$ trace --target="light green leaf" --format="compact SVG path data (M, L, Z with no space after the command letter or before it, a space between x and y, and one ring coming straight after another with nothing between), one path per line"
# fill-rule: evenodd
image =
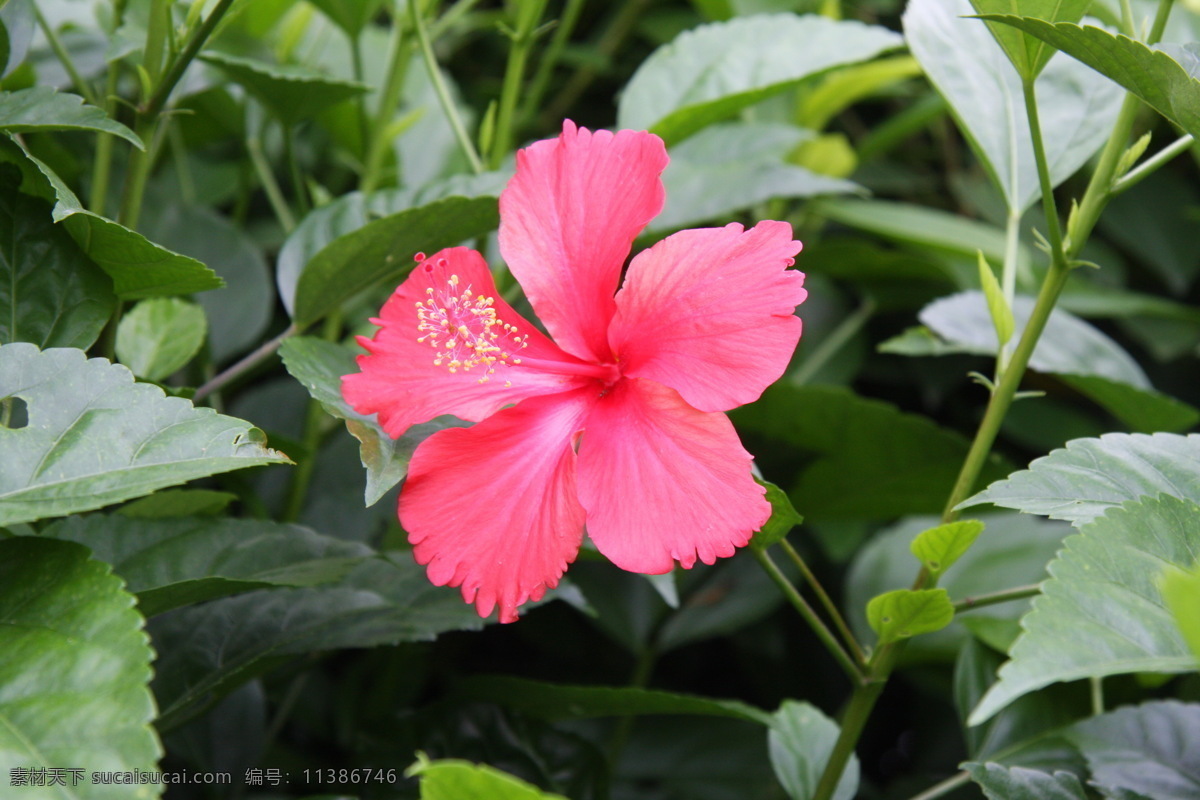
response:
M1042 594L1033 600L1031 611L1022 619L1023 632L1010 650L1010 660L999 670L999 678L972 713L968 724L983 722L1018 697L1057 682L1145 671L1171 673L1195 670L1197 661L1184 642L1154 583L1164 563L1188 568L1200 558L1200 544L1194 535L1200 508L1190 501L1162 496L1123 506L1084 526L1079 533L1066 539L1063 553L1047 567L1052 577L1042 584Z
M945 588L921 590L899 589L874 597L867 605L867 620L871 627L879 636L879 644L884 644L924 633L931 633L946 627L954 618L954 608Z
M973 781L981 787L988 800L1086 800L1086 796L1078 778L1073 773L1062 771L1056 772L1052 775L1041 771L1020 767L1008 767L995 763L970 763L963 765L970 774Z
M384 4L384 0L309 0L324 13L350 37L356 37L365 26L369 23Z
M204 704L292 656L318 651L432 640L446 630L479 630L486 622L454 591L432 585L409 553L397 553L395 560L376 558L361 563L336 584L310 588L262 590L169 612L154 619L150 626L157 652L155 693L161 705L160 729L172 728L203 709Z
M35 19L33 11L32 0L9 0L5 3L0 3L0 77L4 77L24 61L35 30Z
M487 765L447 759L431 761L421 753L418 762L405 771L406 776L420 778L420 800L567 800L561 796L543 792L536 787Z
M1083 525L1128 501L1165 494L1200 503L1200 434L1185 436L1160 433L1155 435L1135 434L1107 434L1097 438L1072 440L1066 446L1032 462L1028 469L1015 473L960 504L960 508L986 503L1069 521L1076 526Z
M654 52L640 67L627 84L618 104L618 127L649 130L672 144L765 98L782 91L804 79L842 65L864 61L901 45L900 36L885 28L852 21L836 21L817 15L778 14L743 17L702 26L686 32Z
M1188 404L1167 395L1112 380L1101 376L1060 374L1059 379L1106 409L1134 432L1149 433L1162 431L1177 432L1191 429L1200 419L1200 410Z
M1167 567L1160 579L1159 588L1166 605L1173 615L1183 637L1196 657L1200 662L1200 563L1189 569Z
M1003 193L1010 211L1023 212L1041 196L1020 78L983 22L965 17L976 13L969 0L912 0L902 16L908 46L939 93L947 100L965 136ZM1123 95L1119 88L1076 61L1060 57L1051 60L1035 82L1051 184L1056 186L1077 171L1105 141L1116 118Z
M490 172L475 176L458 175L415 189L393 189L376 191L368 195L358 192L351 192L309 213L289 236L281 249L276 263L277 279L280 297L290 314L294 314L297 283L306 265L335 240L362 228L370 222L393 216L449 197L490 198L495 202L510 175L503 172Z
M772 717L768 745L772 766L778 780L792 800L811 800L839 735L838 725L809 703L787 700ZM859 781L859 762L852 754L834 790L833 800L853 800L857 792Z
M162 749L150 724L156 710L149 688L152 654L133 600L106 564L89 559L87 550L77 545L30 536L0 540L0 652L0 685L6 688L0 700L0 769L8 786L14 769L82 767L84 780L71 791L52 786L15 788L5 793L31 800L147 800L161 796L161 785L123 786L92 784L87 778L92 771L154 771Z
M845 388L826 386L797 387L781 383L769 388L756 403L735 411L732 415L739 428L775 442L786 442L812 458L788 493L797 508L809 521L836 519L883 519L907 514L939 511L956 478L969 445L959 434L941 428L925 417L904 413L886 403L857 396ZM993 459L985 466L985 480L995 480L1011 471L1001 460Z
M177 298L158 298L141 301L122 317L117 329L115 348L117 358L137 376L146 380L158 382L185 366L199 351L204 342L207 330L207 322L204 311L200 306Z
M472 677L455 689L454 696L461 699L492 702L547 720L557 720L627 715L668 714L728 717L766 725L772 725L772 716L744 702L630 687L575 686L504 676Z
M58 92L49 87L42 86L11 92L0 92L0 130L9 133L28 133L64 130L88 130L120 136L140 149L146 149L135 133L125 126L108 117L102 109L86 104L82 98L76 95Z
M34 164L46 180L45 186L57 200L53 213L53 220L62 224L88 256L111 277L117 296L123 300L135 300L150 297L196 293L221 287L223 283L217 275L202 263L159 246L140 234L106 218L84 209L75 195L51 168L22 148L25 157Z
M67 233L54 225L48 203L19 191L20 175L9 164L0 164L0 343L27 341L42 347L55 346L87 348L95 342L112 314L116 302L108 277L88 260Z
M1061 22L1054 24L1042 20L1013 15L988 14L983 19L1010 26L1036 37L1080 61L1136 95L1149 105L1193 135L1200 136L1200 51L1196 43L1185 45L1160 45L1156 50L1120 34L1114 34L1097 27Z
M933 577L938 578L951 566L968 551L985 528L984 522L977 520L965 520L940 525L922 532L913 541L910 549L912 553L924 566Z
M280 351L286 368L330 414L346 421L347 429L360 443L360 458L367 473L364 503L370 507L407 474L408 465L417 446L435 432L451 426L465 424L449 416L411 427L401 438L394 439L383 430L374 415L366 416L358 413L342 398L340 377L358 371L353 354L348 348L313 337L293 337L285 341Z
M1030 368L1041 372L1095 375L1143 389L1151 388L1148 379L1136 361L1115 342L1097 329L1071 314L1056 309L1051 315L1029 363ZM997 350L995 331L990 321L987 302L982 292L970 291L939 299L925 307L919 314L920 321L944 340L960 347L963 351L993 356ZM1035 299L1027 296L1018 296L1013 299L1012 308L1016 330L1023 333L1034 307Z
M1005 234L1002 229L987 223L919 205L873 199L829 198L816 201L815 211L831 220L893 240L975 259L980 251L991 261L1003 262L1006 250ZM1022 244L1018 252L1018 270L1028 271L1032 258L1030 252Z
M651 223L651 230L666 230L686 227L708 221L726 222L729 215L773 198L793 198L829 194L861 193L866 191L852 182L822 175L786 162L786 156L812 134L787 124L739 122L713 125L670 150L670 163L662 175L667 200L664 209Z
M295 65L278 65L230 55L209 52L199 56L202 60L217 67L272 111L283 124L289 126L313 117L330 106L365 93L369 88L365 84L334 79L306 67Z
M1192 800L1200 795L1200 752L1195 745L1200 739L1200 705L1169 700L1148 702L1139 706L1122 708L1078 723L1066 735L1083 754L1093 775L1092 781L1108 797L1129 798L1133 792L1155 800Z
M979 515L987 529L939 582L955 600L1040 582L1046 576L1045 567L1061 546L1061 538L1071 531L1067 525L1025 515L1005 512ZM845 579L845 603L853 630L863 640L872 635L863 612L871 596L912 583L914 572L910 551L914 537L940 522L936 516L910 517L876 534L856 556ZM967 635L963 625L981 620L1014 623L1029 608L1029 599L1024 599L974 609L957 617L946 629L911 640L905 650L905 658L914 661L952 661Z
M878 93L893 85L922 74L920 66L911 56L904 54L843 68L829 74L814 89L803 92L795 114L795 122L802 127L816 131L824 130L830 121L838 114L860 100Z
M248 423L202 408L194 408L186 399L164 397L162 390L150 384L136 384L128 369L99 358L89 360L81 350L67 349L40 350L27 343L0 345L0 398L20 397L27 404L28 424L20 429L0 428L6 456L0 463L0 526L94 509L204 476L266 463L288 463L286 456L265 447L263 434Z
M995 275L980 250L978 254L978 267L980 280L990 316L998 339L998 344L1001 348L1011 340L1015 329L1015 322L1013 312Z
M970 0L976 11L982 15L1016 12L1020 16L1037 18L1051 22L1078 22L1091 5L1091 0ZM1034 78L1039 74L1056 51L1035 38L1002 25L989 23L988 27L1022 78Z
M294 318L298 326L305 327L320 319L350 297L372 286L401 281L413 267L413 255L418 252L430 253L488 233L498 226L498 209L495 201L488 197L472 199L451 197L370 222L360 229L336 239L315 255L303 269L296 288Z
M793 528L803 522L803 517L796 511L786 493L775 484L764 481L757 481L766 488L766 498L772 507L772 515L752 537L750 546L760 550L764 550L784 539Z
M321 535L304 527L265 520L244 520L221 517L159 519L135 519L120 514L74 517L52 524L41 536L76 542L91 548L96 558L108 563L126 582L129 590L137 594L141 612L147 618L175 608L243 592L276 586L311 586L340 580L373 551L363 545Z

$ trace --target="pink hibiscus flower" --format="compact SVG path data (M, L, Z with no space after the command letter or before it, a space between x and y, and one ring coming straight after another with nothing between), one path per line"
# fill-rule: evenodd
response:
M500 251L552 339L520 316L499 296L484 258L472 249L457 246L423 259L383 307L374 338L360 337L359 373L343 377L343 396L359 413L375 414L390 436L445 413L479 424L437 432L416 448L399 502L399 518L433 584L461 586L462 596L486 618L497 606L502 623L517 619L517 606L554 588L581 546L584 528L600 552L622 569L653 575L731 555L769 518L772 509L751 474L751 459L723 412L755 400L784 371L802 330L793 309L806 298L802 273L789 269L801 247L787 223L767 220L746 231L740 224L677 232L634 257L618 292L622 269L634 239L663 206L664 191L659 175L669 162L661 139L644 131L590 132L567 121L560 137L535 143L517 154L517 171L500 198Z

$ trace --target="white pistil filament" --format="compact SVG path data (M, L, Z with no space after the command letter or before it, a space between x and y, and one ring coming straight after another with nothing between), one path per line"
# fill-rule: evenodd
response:
M495 298L473 293L470 284L461 289L458 275L450 275L445 287L440 290L431 287L426 290L426 300L416 303L418 322L418 342L427 343L435 350L433 364L445 367L452 373L482 368L484 374L477 380L485 384L495 372L497 364L512 366L522 363L514 354L527 347L528 335L519 335L517 327L498 318L494 305Z

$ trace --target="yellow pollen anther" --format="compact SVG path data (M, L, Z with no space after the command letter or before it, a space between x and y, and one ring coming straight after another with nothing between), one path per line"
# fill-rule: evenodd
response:
M435 350L433 362L435 366L444 366L452 373L469 370L473 367L482 367L485 373L478 381L485 384L499 365L510 366L521 363L510 354L527 347L527 337L516 336L517 327L498 318L494 298L473 292L470 285L459 291L460 278L452 273L443 283L426 289L427 300L416 303L418 342L428 342Z

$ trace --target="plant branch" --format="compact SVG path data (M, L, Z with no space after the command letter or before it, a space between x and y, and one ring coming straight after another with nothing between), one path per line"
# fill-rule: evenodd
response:
M1114 182L1109 193L1111 197L1119 194L1131 188L1156 171L1177 156L1187 151L1193 144L1195 140L1193 136L1189 134L1178 139Z
M399 104L412 48L407 36L406 19L398 14L393 16L389 60L385 79L380 92L379 102L371 127L368 141L365 145L364 171L360 183L360 190L368 194L374 190L379 182L381 169L388 142L386 135L391 120Z
M807 357L790 377L790 382L798 386L806 384L857 334L870 319L876 308L875 302L867 297L855 311L843 319L833 331L827 335Z
M935 800L969 783L970 781L970 773L963 771L942 781L912 797L908 800Z
M293 323L280 334L267 342L231 366L221 372L197 389L193 397L193 403L197 402L216 391L256 366L277 351L284 341L299 332L299 328Z
M800 614L857 688L860 688L864 677L863 666L853 659L798 591L764 550L750 548L754 555L768 575L776 584L787 599Z
M526 65L535 37L535 33L544 11L546 0L529 0L518 6L518 17L515 30L512 34L501 93L495 131L489 158L489 168L498 169L505 155L512 147L515 140L516 108L525 72Z
M1065 263L1061 225L1054 197L1054 187L1051 179L1041 130L1034 79L1028 78L1023 80L1023 95L1028 118L1038 176L1042 195L1042 201L1050 247L1052 263Z
M815 575L792 545L784 538L778 543L800 571L803 578L813 590L822 606L826 611L851 654L860 665L864 665L867 659L860 645L839 610Z
M551 39L539 61L537 69L526 93L519 118L527 124L533 119L540 107L554 70L577 24L584 5L584 0L567 0Z
M159 82L149 100L138 112L142 115L151 117L158 114L164 106L175 86L182 77L186 69L202 49L225 14L236 0L219 0L216 6L196 29L179 55L172 62L163 77Z
M484 171L483 164L465 127L441 74L421 13L416 2L409 2L410 17L431 82L456 138L474 173L479 174Z
M868 665L867 674L862 682L856 686L840 723L839 734L813 794L813 800L831 800L873 708L885 686L899 651L896 643L881 646L876 652Z
M1037 596L1041 591L1041 584L1031 584L974 596L969 596L954 602L955 613L958 613L1014 600Z
M102 105L89 85L79 72L57 33L48 23L35 2L33 7L37 24L41 29L55 55L63 66L71 80L73 85L89 104L96 106Z

